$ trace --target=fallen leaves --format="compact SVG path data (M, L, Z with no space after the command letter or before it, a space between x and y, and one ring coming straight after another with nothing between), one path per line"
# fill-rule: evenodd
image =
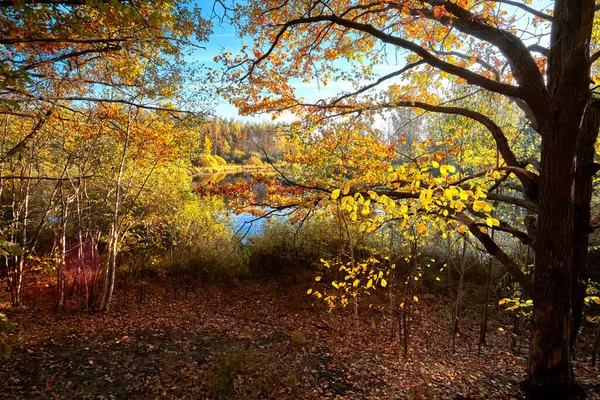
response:
M348 399L437 398L441 399L462 397L499 399L520 398L518 384L524 377L525 358L505 353L509 345L501 331L488 332L488 347L483 347L481 356L476 355L477 325L464 327L457 341L457 354L450 353L447 341L447 322L440 314L440 305L432 295L414 299L409 350L407 358L402 357L402 346L395 340L390 340L390 315L374 307L360 309L360 328L356 330L351 310L337 309L328 314L322 302L306 303L306 286L287 284L246 282L223 287L211 286L182 294L180 299L174 299L168 285L147 285L146 303L139 304L134 293L118 292L115 310L108 314L84 314L58 315L50 311L51 303L45 309L29 310L11 315L20 325L15 334L21 342L10 359L0 365L0 392L12 398L62 398L108 396L140 399L169 398L339 398Z

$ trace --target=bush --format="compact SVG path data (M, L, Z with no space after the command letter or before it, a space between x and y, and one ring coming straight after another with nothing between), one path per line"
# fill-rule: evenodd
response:
M235 149L228 155L227 160L231 163L239 165L243 163L248 157L249 159L249 154L245 153L238 149Z
M199 155L197 159L195 160L193 164L197 167L204 168L208 167L212 168L217 167L221 164L219 162L214 156L204 154L200 155Z
M260 274L268 274L277 273L288 267L307 267L323 258L329 258L338 254L341 245L335 221L332 217L322 211L306 221L299 230L297 224L291 224L287 218L274 218L264 224L260 232L249 238L246 247L250 272Z
M219 198L208 196L194 199L178 206L174 214L169 218L164 237L168 238L166 246L171 256L166 260L170 265L171 271L183 267L191 277L216 281L220 281L239 277L245 274L246 266L241 249L233 239L233 227L223 200Z
M0 313L0 356L4 357L8 357L12 352L12 348L10 344L10 339L3 336L6 334L13 331L16 327L16 324L9 322L6 314Z
M263 164L262 160L258 157L254 155L251 156L243 162L245 166L246 165L258 166L263 165Z
M215 158L213 159L217 161L218 165L223 166L225 166L227 163L225 159L220 156L216 155L215 155L211 157Z
M233 238L233 226L228 215L228 211L222 199L212 196L199 197L191 193L188 186L179 193L167 183L157 187L155 201L147 199L150 203L142 220L131 229L122 246L122 262L140 275L144 272L159 276L179 276L182 272L185 276L212 281L226 280L243 276L247 269L243 251L238 243Z

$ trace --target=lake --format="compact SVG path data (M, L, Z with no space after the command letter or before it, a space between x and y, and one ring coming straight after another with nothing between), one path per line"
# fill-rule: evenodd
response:
M192 184L193 188L199 188L216 190L220 187L242 184L252 185L257 174L264 175L277 179L279 175L274 171L248 172L235 172L228 173L220 173L200 174L193 177ZM234 226L234 231L240 236L246 236L258 233L262 228L266 220L250 213L246 212L236 213L235 210L231 210L230 216ZM264 193L265 189L264 184L260 183L254 185L253 190L257 193ZM264 207L265 211L269 211L268 207ZM227 204L228 197L224 196ZM275 213L271 218L278 216Z

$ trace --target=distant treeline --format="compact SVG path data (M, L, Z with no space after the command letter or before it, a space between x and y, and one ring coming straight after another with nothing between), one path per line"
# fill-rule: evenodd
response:
M231 119L227 120L215 118L202 127L202 141L198 147L198 155L214 155L222 157L230 164L245 164L252 156L265 160L265 151L271 159L276 160L281 159L289 146L286 137L285 125L265 122L242 122Z

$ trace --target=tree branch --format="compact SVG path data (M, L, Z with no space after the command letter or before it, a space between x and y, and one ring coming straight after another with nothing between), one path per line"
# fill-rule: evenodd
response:
M444 23L451 23L453 27L464 33L489 43L498 48L507 59L511 67L512 72L521 87L529 89L538 96L542 96L548 102L549 97L542 74L528 48L517 36L512 33L488 24L482 18L478 18L474 13L461 7L455 3L445 0L422 0L434 6L443 6L447 12L451 14L453 19L446 15L438 18L431 10L425 9L417 10L428 18ZM538 97L534 102L540 102ZM529 99L521 97L525 100Z
M25 136L22 140L10 149L5 155L0 158L0 165L2 164L11 157L12 157L21 151L26 145L41 129L47 120L52 114L52 110L50 108L42 117L33 128L29 134Z
M273 51L287 30L297 25L301 25L322 22L332 22L338 25L355 30L366 33L386 43L409 50L421 57L423 61L437 69L466 80L470 84L481 87L494 92L508 96L512 96L524 99L530 99L533 94L528 90L515 86L498 82L492 79L487 78L467 69L444 61L438 58L424 48L413 42L386 33L369 24L360 23L333 15L318 15L320 16L299 18L291 20L282 25L279 31L267 52L253 62L248 71L242 78L242 80L251 75L255 66L270 56Z
M128 105L136 108L157 111L162 111L177 114L179 113L184 114L198 114L198 112L158 106L146 105L133 102L128 100L120 99L95 98L91 97L77 96L53 97L46 97L20 93L30 98L26 101L36 100L48 102L65 101L80 101L85 102L108 103L112 103ZM10 100L12 101L21 102L18 100Z
M27 5L38 5L42 4L47 5L52 5L75 6L89 6L90 1L86 0L23 0L19 1L13 0L7 1L0 1L0 8L14 7L15 5L20 3ZM127 3L131 0L116 0L117 2L122 3ZM102 3L108 3L112 0L101 0Z
M495 2L508 4L521 9L535 16L545 20L553 22L554 21L554 17L541 11L535 9L526 5L525 3L509 0L497 0Z
M506 269L533 299L535 292L533 286L533 282L523 272L518 264L499 247L496 243L487 233L483 232L474 220L463 214L461 217L461 222L465 224L469 230L482 244L488 253L496 258Z

